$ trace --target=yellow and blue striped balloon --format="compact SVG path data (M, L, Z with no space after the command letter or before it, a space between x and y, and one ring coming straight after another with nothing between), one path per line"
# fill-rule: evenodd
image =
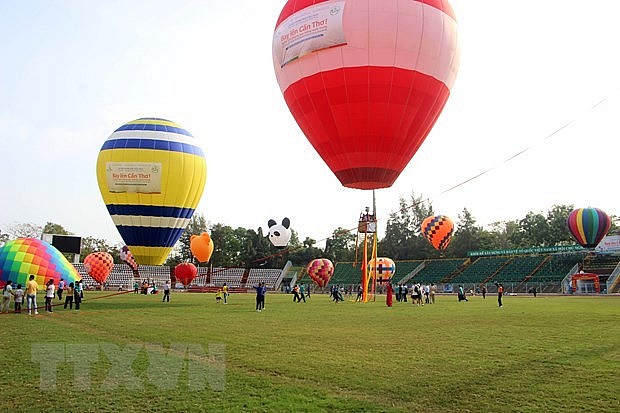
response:
M120 234L138 263L144 265L162 265L189 222L202 195L206 180L206 163L203 152L192 135L176 123L161 118L141 118L121 126L103 144L97 160L97 180L104 202Z

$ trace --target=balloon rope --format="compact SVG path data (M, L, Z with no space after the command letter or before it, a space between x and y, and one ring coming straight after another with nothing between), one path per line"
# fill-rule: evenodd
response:
M452 191L496 169L501 165L512 161L542 143L548 140L570 126L578 120L583 113L591 112L603 103L607 101L609 97L604 97L578 116L567 122L562 125L554 131L509 157L496 166L490 167L482 171L477 174L449 187L443 191L439 192L438 196ZM254 260L250 264L265 262L271 258L280 256L290 252L294 252L305 248L301 245L299 246L284 249L276 253ZM408 205L406 205L399 210L400 213L431 200L430 196ZM358 230L358 226L350 229L341 231L341 233L349 233ZM319 243L339 235L336 234L331 237L326 237L317 241ZM357 241L356 243L356 264L357 262ZM226 267L219 270L224 271Z

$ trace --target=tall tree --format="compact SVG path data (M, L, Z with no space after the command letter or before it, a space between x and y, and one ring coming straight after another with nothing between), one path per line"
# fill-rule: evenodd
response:
M574 242L567 227L567 223L568 217L574 208L574 205L553 205L551 209L547 213L546 219L548 223L546 244L551 246L558 245L574 244Z
M453 239L449 247L451 256L458 257L466 257L468 252L480 249L480 237L482 229L476 225L476 220L468 209L464 208L458 216L459 220L457 224L457 228L454 234Z
M396 260L403 260L424 258L431 256L438 255L429 244L421 235L421 225L425 218L433 214L433 208L429 201L412 193L408 202L403 198L399 198L399 209L391 213L387 222L385 238L380 242L379 249L381 254Z
M70 235L74 234L70 232L65 229L62 225L50 222L47 222L45 226L43 227L42 232L46 234Z
M204 232L208 232L207 222L203 214L199 213L195 213L189 221L187 226L177 242L178 248L178 254L182 261L192 261L192 254L190 248L190 239L192 235L199 235Z
M242 264L239 259L243 245L243 239L239 237L239 233L245 234L246 229L240 228L234 231L232 227L219 223L212 226L211 231L211 237L214 243L214 251L212 255L211 262L213 266L222 267L234 267Z
M9 227L9 233L11 234L11 238L40 238L43 229L41 226L31 223L15 223Z
M120 250L119 246L110 246L105 239L98 239L90 236L88 237L82 237L81 242L80 262L83 262L85 257L90 254L94 252L107 252L111 254L114 259L114 263L121 263L120 254Z
M355 241L356 235L349 230L339 227L332 232L332 236L326 240L325 256L334 262L340 262L353 261L355 254Z
M521 237L521 244L519 247L527 248L528 247L539 247L548 246L549 234L549 225L546 218L543 214L530 211L527 213L526 217L520 220L519 222Z

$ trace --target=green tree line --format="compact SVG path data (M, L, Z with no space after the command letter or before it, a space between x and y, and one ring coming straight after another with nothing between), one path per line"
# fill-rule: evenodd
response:
M573 209L574 205L553 205L546 213L529 211L522 219L492 223L488 228L478 225L472 213L465 207L455 220L456 226L450 245L442 252L435 250L421 234L421 223L427 217L434 214L432 203L412 193L408 199L401 197L397 208L388 215L384 237L378 241L379 255L389 257L395 260L406 260L466 257L469 251L539 247L571 245L575 243L566 226L568 216ZM316 247L317 241L308 237L302 242L294 229L287 249L277 249L271 244L262 229L235 228L222 223L208 225L204 215L195 213L165 264L173 266L181 262L193 260L190 248L190 235L208 232L214 243L214 251L209 263L199 264L220 267L258 267L275 268L282 267L289 260L295 265L302 266L316 258L327 258L335 262L354 261L362 239L357 237L356 229L336 228L325 242L325 247ZM61 225L49 222L42 227L29 223L15 224L6 232L0 231L0 245L9 240L19 237L40 237L41 233L73 235ZM83 236L80 262L89 254L96 251L107 251L120 263L119 251L122 245L110 245L106 240ZM612 227L609 234L618 234L618 218L612 215Z

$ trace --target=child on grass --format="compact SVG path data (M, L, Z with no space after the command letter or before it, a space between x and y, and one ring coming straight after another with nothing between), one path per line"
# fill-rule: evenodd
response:
M223 297L223 293L222 289L218 289L218 290L215 297L216 299L216 303L220 303Z
M16 290L14 290L14 299L15 313L21 313L21 309L23 301L24 293L23 289L21 284L18 284Z

